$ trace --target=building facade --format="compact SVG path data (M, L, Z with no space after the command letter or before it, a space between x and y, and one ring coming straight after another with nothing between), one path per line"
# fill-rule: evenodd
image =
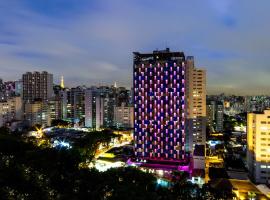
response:
M45 71L41 72L28 72L22 75L23 89L23 100L26 101L31 102L35 100L36 99L40 99L44 101L48 100L53 97L53 75Z
M79 86L79 87L69 89L68 91L67 89L67 118L76 123L78 123L83 124L85 119L85 89L87 88L83 87Z
M211 100L207 101L207 124L209 127L211 132L223 132L224 128L224 106L222 101L218 101Z
M250 177L257 183L269 183L270 179L270 122L270 110L266 110L261 113L248 113L247 120L247 161L249 173Z
M215 128L216 132L221 132L223 131L224 117L224 107L222 102L217 102L216 107L216 124Z
M103 127L104 121L104 98L100 95L100 91L95 87L94 87L87 89L85 92L85 126L93 129L98 130L102 127Z
M38 124L44 126L50 126L51 124L50 111L50 107L48 103L41 100L36 100L32 102L26 102L25 105L25 120L27 120L30 126L34 126Z
M134 52L134 65L133 69L134 85L134 127L135 155L136 157L144 159L153 159L160 160L164 159L173 160L181 160L186 158L185 149L185 115L186 111L185 102L185 56L183 52L172 52L168 49L161 51L155 51L152 53L143 53Z
M125 105L123 102L121 106L114 107L114 122L116 127L130 128L134 128L134 107L132 106L125 106Z
M216 106L215 101L208 101L207 104L207 110L206 108L207 116L207 124L210 128L211 130L214 127L215 115Z
M206 114L206 71L203 69L199 69L195 67L194 62L194 56L188 56L186 60L186 69L185 73L186 79L185 85L186 91L186 102L187 106L186 115L186 131L188 134L187 140L186 151L193 152L195 145L205 145L206 139L206 123L207 119Z
M22 101L21 97L12 97L5 101L1 101L0 104L0 127L4 125L6 124L4 123L10 122L16 120L22 120L23 115L22 110Z

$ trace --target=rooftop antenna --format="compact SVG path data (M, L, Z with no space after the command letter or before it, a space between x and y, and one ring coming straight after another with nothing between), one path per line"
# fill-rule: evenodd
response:
M166 40L165 42L165 47L166 51L169 50L168 42Z

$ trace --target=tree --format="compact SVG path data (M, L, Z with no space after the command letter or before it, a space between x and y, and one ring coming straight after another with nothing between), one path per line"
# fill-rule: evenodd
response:
M52 120L51 125L51 126L55 126L68 127L69 126L69 122L59 119L54 119L56 120Z

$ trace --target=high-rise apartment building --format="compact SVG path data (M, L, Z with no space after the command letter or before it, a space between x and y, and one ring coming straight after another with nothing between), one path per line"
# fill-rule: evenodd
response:
M54 98L52 100L55 102L53 103L52 101L50 106L53 106L53 110L55 110L55 114L51 113L57 117L54 119L67 119L67 101L68 103L67 96L67 89L64 88L60 85L61 86L57 85L58 86L54 86Z
M22 96L23 90L23 84L22 80L17 80L19 81L15 81L15 95L18 96Z
M114 116L115 118L114 111L115 107L121 106L123 103L126 107L130 101L130 91L123 87L119 87L115 84L114 86L101 86L97 87L93 86L85 90L85 126L90 127L95 129L106 128L110 128L115 125Z
M93 87L85 90L85 126L91 128L98 130L104 125L104 99L100 94L99 88Z
M79 86L79 87L69 89L68 91L67 89L67 118L77 123L83 124L84 123L85 113L85 89L87 88L83 87Z
M134 126L134 107L132 106L126 106L123 102L121 106L114 107L114 122L116 127L133 128Z
M26 102L25 105L25 118L29 123L30 126L34 126L38 124L44 126L50 126L51 124L50 112L50 108L48 103L43 101L40 99L41 100L36 100L32 102Z
M207 124L210 128L214 127L215 115L216 105L215 101L207 101L206 111L207 115Z
M211 131L218 132L222 132L224 128L223 129L224 121L224 106L222 101L212 100L208 100L207 103L207 124L209 127Z
M134 82L134 129L135 153L136 157L144 159L167 160L182 160L186 158L185 149L185 143L186 139L185 130L185 115L186 111L185 98L185 56L183 52L172 52L168 49L161 51L155 51L152 53L144 53L134 52L134 65L133 70Z
M186 151L193 152L195 145L205 145L206 139L206 123L207 119L206 114L206 71L203 69L199 69L195 67L194 62L194 57L188 56L186 60L186 69L185 74L186 80L185 84L186 90L186 102L187 106L186 113L186 131L188 134L187 140Z
M248 113L247 120L247 161L249 173L252 179L257 183L270 183L270 126L270 110L266 110L261 113Z
M62 114L61 111L61 101L58 99L55 98L49 101L48 102L48 106L50 115L50 119L52 120L56 120L63 119L61 115Z
M216 107L216 118L215 116L216 122L216 126L215 128L216 132L221 132L223 131L224 117L224 106L222 102L217 102Z
M22 75L23 87L23 100L26 101L31 102L35 100L36 99L40 99L43 101L49 100L53 95L53 75L45 71L41 72L28 72Z

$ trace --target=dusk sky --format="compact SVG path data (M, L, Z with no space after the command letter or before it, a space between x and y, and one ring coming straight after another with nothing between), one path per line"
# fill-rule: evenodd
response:
M270 0L191 0L187 1L173 0L0 0L0 77L5 81L18 79L27 71L47 71L54 74L54 82L59 84L60 76L63 75L67 86L103 84L112 84L116 81L120 85L130 87L132 80L132 51L148 52L168 47L173 51L184 51L186 55L194 55L197 67L204 67L207 71L207 86L210 93L224 92L239 94L253 94L270 93L270 28L269 24L270 16Z

